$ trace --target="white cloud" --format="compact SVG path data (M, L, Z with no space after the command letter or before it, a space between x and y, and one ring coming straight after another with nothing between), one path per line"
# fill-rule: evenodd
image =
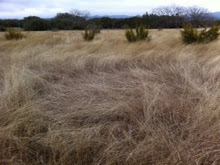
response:
M219 2L216 0L208 0L210 1L204 0L152 0L154 1L146 0L105 0L61 0L4 0L0 0L0 18L20 18L31 15L34 15L42 17L51 17L55 16L59 12L67 12L72 9L87 10L93 15L100 14L112 14L110 15L119 14L136 15L145 13L146 11L150 12L154 8L160 6L175 4L177 5L190 6L195 5L207 8L211 11L216 11L220 10L218 7Z

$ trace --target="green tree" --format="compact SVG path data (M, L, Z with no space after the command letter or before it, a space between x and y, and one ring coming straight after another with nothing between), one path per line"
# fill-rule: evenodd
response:
M31 17L25 17L23 21L23 26L24 30L31 31L42 31L51 29L50 22L48 20L42 19L38 17L34 16L29 16Z
M54 28L56 28L60 30L69 30L80 29L84 29L86 27L87 23L85 18L80 16L68 13L58 13L54 19L52 20L52 24Z

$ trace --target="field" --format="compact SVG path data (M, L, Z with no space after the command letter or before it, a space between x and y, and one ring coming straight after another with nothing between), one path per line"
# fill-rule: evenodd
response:
M173 164L196 164L200 165L220 164L220 45L220 40L207 44L201 44L183 45L179 30L149 30L153 41L147 42L127 43L123 30L109 30L103 31L91 42L83 41L80 31L41 32L33 32L27 33L27 38L20 41L8 41L4 39L4 33L0 33L0 165L74 165L86 165L92 164L96 165Z

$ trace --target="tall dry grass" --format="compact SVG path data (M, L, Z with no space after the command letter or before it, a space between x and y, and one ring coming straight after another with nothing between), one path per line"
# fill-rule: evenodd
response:
M104 164L108 165L123 164L220 164L220 60L219 56L220 52L219 41L203 45L183 45L181 41L179 30L165 30L161 31L151 30L152 42L128 43L124 35L124 31L104 31L92 42L84 42L81 36L81 32L31 32L26 39L19 41L6 41L2 32L0 36L0 165L6 165L10 164L17 165L69 165Z

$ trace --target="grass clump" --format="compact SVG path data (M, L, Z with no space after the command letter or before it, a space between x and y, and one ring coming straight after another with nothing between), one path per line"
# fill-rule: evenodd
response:
M130 42L134 42L143 40L147 40L150 41L151 37L149 34L148 28L147 30L144 26L140 26L136 28L134 33L133 29L127 29L125 33L125 35L128 41Z
M23 35L21 31L14 29L10 28L10 30L9 28L5 34L5 38L8 40L19 40L25 38L25 37L24 33Z
M181 32L182 39L183 43L187 44L196 43L207 43L213 41L217 39L219 35L219 31L220 27L216 25L212 26L208 31L206 28L200 31L191 24L188 24L184 26L182 31Z
M92 29L85 29L85 32L81 35L83 35L83 39L86 41L92 41L95 37L96 33L97 34L96 30Z

